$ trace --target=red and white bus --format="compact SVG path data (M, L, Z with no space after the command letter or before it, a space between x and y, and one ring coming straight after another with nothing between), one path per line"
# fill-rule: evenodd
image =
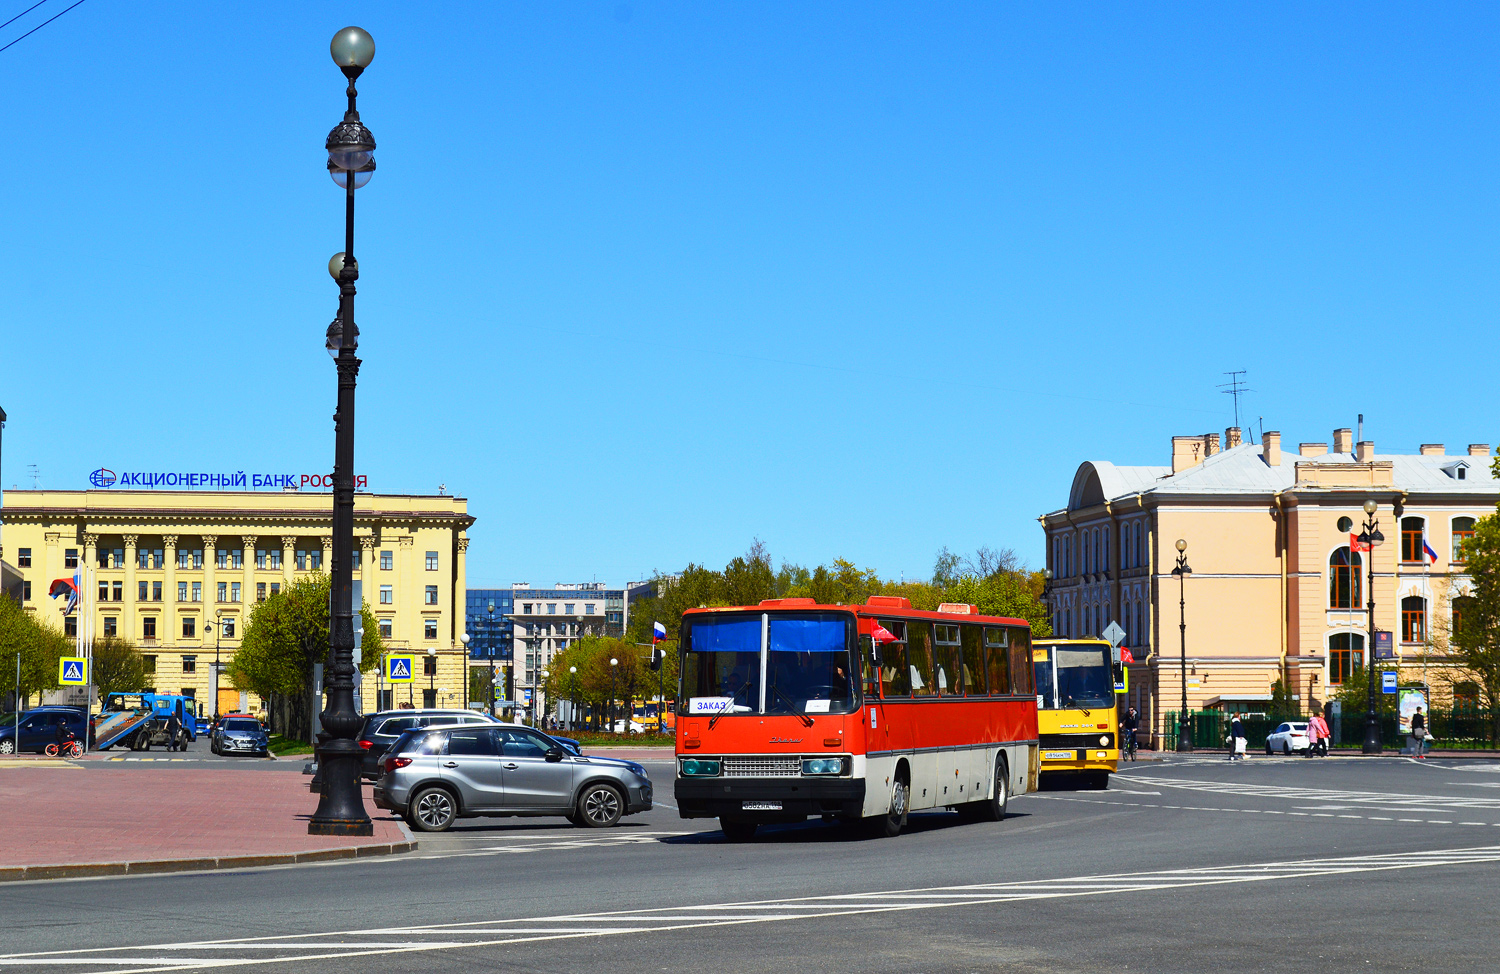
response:
M866 822L878 835L899 835L911 809L950 807L972 820L1001 820L1010 795L1035 791L1039 769L1037 711L1029 625L1023 620L979 615L975 606L946 604L937 611L913 610L906 598L872 596L864 606L819 605L811 599L766 600L755 606L687 610L681 621L675 796L682 818L717 817L730 841L746 840L764 823L801 821L811 816Z

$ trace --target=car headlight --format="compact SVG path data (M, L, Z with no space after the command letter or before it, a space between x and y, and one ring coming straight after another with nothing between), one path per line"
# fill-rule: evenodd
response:
M819 759L806 759L801 762L802 775L840 775L843 770L843 758L821 758Z
M716 776L720 774L721 768L721 762L717 759L689 759L682 760L680 767L683 776Z

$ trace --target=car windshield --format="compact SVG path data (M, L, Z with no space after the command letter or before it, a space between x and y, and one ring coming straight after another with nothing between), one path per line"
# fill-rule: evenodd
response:
M1112 668L1107 645L1039 647L1035 652L1034 666L1039 707L1046 710L1110 707L1114 706L1114 685Z
M261 727L258 721L251 719L229 719L224 722L223 726L225 731L259 732Z
M737 613L688 616L682 627L683 701L679 708L684 714L751 713L787 714L848 713L854 708L854 682L850 680L853 615L846 613Z

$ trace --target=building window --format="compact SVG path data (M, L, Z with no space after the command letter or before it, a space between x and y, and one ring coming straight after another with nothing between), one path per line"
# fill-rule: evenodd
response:
M139 580L138 585L137 602L148 602L149 583L145 580Z
M202 570L204 566L204 552L200 549L192 550L192 568L195 570Z
M569 616L576 614L574 613L575 605L570 603L564 605L564 614Z
M78 555L78 549L74 548L67 548L65 551L65 559L64 568L77 569L79 560Z
M184 655L182 658L182 671L184 674L189 673L194 673L196 670L196 656L192 655Z
M1109 572L1115 568L1111 543L1111 533L1109 528L1105 527L1102 531L1102 552L1103 556L1102 571Z
M109 601L109 583L106 581L100 581L98 584L98 601L103 602Z
M393 553L389 550L382 550L380 553L380 570L387 571L393 570Z
M1421 643L1425 641L1426 633L1426 600L1420 596L1409 596L1401 600L1401 638L1403 643Z
M1411 563L1424 561L1424 519L1420 517L1406 517L1401 520L1401 561Z
M593 615L595 612L595 605L592 603L585 603L585 615Z
M281 585L279 582L272 582L270 585L270 594L274 596L280 593Z
M1337 633L1329 636L1328 683L1332 686L1340 686L1351 679L1363 667L1364 635L1349 633Z
M235 620L233 616L223 617L222 624L222 635L226 638L233 638L235 635Z
M294 556L295 569L298 571L303 571L307 570L307 551L304 549L296 549Z
M118 632L118 622L117 617L104 617L103 622L103 635L109 637L117 636ZM148 659L154 659L154 657L148 657Z
M380 604L386 605L390 605L394 603L393 592L393 586L389 585L381 585L379 591L379 598Z
M532 614L533 609L531 603L523 603L523 614Z
M184 581L177 583L178 587L177 596L177 601L183 603L188 601L188 583Z
M19 548L17 554L17 565L21 568L27 568L32 567L32 548Z
M226 570L229 566L229 551L226 549L218 549L216 552L216 559L215 563L217 568Z
M22 598L23 602L28 602L32 600L32 583L28 580L22 581Z
M162 587L162 582L158 581L154 581L151 583L152 589L152 602L161 602L163 594Z
M1461 564L1466 560L1462 547L1466 541L1474 536L1475 526L1475 519L1471 517L1457 517L1452 520L1451 528L1452 536L1450 561Z
M257 602L264 602L267 597L267 584L264 582L256 582L256 594Z
M147 616L142 618L142 635L144 639L153 640L156 638L156 618Z
M237 603L241 601L241 582L232 582L230 585L230 601Z
M437 658L435 654L430 654L423 657L423 675L434 676L437 674Z
M112 589L112 602L123 602L123 582L118 580L111 583Z
M382 639L391 639L393 631L392 624L392 620L388 618L383 618L378 620L379 624L379 631Z
M548 614L556 614L557 604L553 603L547 603L547 610Z
M217 602L223 603L227 601L227 583L222 581L217 582Z
M321 571L323 563L323 553L321 548L317 549L310 549L308 552L308 559L309 569L313 571Z
M427 571L439 571L439 559L438 552L434 551L427 551L425 554L425 566Z
M266 570L268 561L268 551L265 549L256 549L255 560L256 568L260 570Z
M1470 604L1471 596L1460 596L1453 599L1451 606L1450 621L1450 641L1457 640L1463 630L1463 621Z
M77 637L77 615L64 616L64 634L68 637Z
M1329 608L1334 609L1357 609L1361 600L1361 584L1360 571L1362 564L1362 556L1356 552L1352 553L1347 545L1335 550L1329 561Z
M436 619L426 619L424 622L424 638L430 640L434 640L438 638L438 623Z
M268 562L270 570L281 570L283 566L283 552L279 549L270 549L268 552Z
M438 605L438 586L434 585L425 586L424 597L424 604L431 605Z
M362 565L362 549L356 545L351 551L351 561L352 569L356 571L360 570Z
M192 616L182 616L182 636L185 638L196 638L196 619Z
M202 583L198 581L191 582L191 601L195 603L201 603L202 599Z
M143 658L143 672L148 675L155 675L157 667L157 655L145 655ZM106 633L110 636L114 633ZM111 622L114 620L106 620Z

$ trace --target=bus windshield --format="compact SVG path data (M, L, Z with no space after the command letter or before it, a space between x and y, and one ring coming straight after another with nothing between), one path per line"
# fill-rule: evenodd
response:
M1035 665L1038 698L1041 709L1073 709L1112 708L1114 704L1114 684L1112 668L1107 646L1056 646L1045 659L1038 660Z
M804 714L849 713L856 707L851 673L853 616L845 613L727 613L723 615L696 615L685 618L682 629L682 703L679 711L685 714Z

